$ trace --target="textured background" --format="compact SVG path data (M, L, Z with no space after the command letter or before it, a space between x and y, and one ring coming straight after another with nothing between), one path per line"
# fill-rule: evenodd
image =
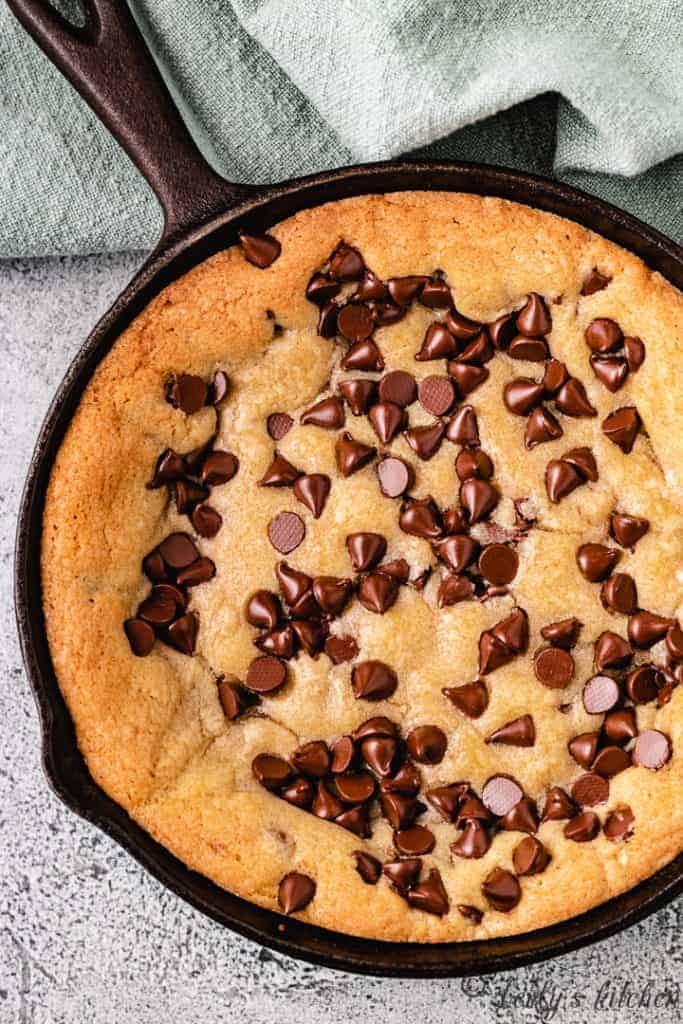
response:
M0 1022L25 1024L176 1024L326 1024L330 1020L378 1020L385 1024L416 1020L423 1024L446 1022L558 1022L568 1024L619 1022L661 1024L680 1020L683 1005L682 900L614 939L534 968L488 978L438 982L365 979L302 964L266 951L221 929L173 897L108 839L72 815L49 792L40 768L38 727L16 640L11 597L13 532L21 487L37 430L63 372L91 327L135 270L140 258L130 255L0 263L0 422L3 428L0 516L1 603L0 608Z

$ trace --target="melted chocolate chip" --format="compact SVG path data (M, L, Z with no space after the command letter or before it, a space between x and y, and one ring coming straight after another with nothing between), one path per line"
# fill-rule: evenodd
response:
M579 568L586 579L593 583L602 581L611 573L620 557L620 551L595 543L587 543L580 546L577 552L577 561Z
M527 876L539 873L545 870L550 860L550 856L545 846L534 836L528 835L517 846L513 852L513 865L517 876Z
M281 252L281 244L275 237L269 234L259 234L255 235L244 232L239 232L239 240L246 259L250 263L261 269L266 269L278 258Z
M358 249L345 243L341 242L329 259L329 271L332 276L340 281L348 282L360 280L364 276L365 268L363 259Z
M482 893L489 904L496 910L506 913L512 910L519 902L521 898L521 887L516 877L510 872L497 866L491 871L482 884Z
M602 423L602 429L605 436L621 449L626 454L631 452L641 425L641 419L635 407L624 407L609 414Z
M166 399L174 408L178 409L187 415L191 415L197 412L208 402L208 386L201 378L195 375L182 373L175 376L166 386Z
M398 583L394 578L381 572L372 572L361 581L358 591L358 598L363 607L376 614L385 614L394 604L398 596Z
M611 813L605 822L603 831L607 839L614 842L628 839L633 833L633 825L635 821L635 816L629 806L618 808Z
M459 408L449 421L446 428L446 438L451 442L465 446L478 446L480 442L476 415L471 405L464 405Z
M581 296L589 296L606 288L613 278L602 274L594 267L584 279L581 289Z
M129 618L124 623L124 630L128 639L131 650L136 657L144 657L150 654L153 647L155 639L155 634L152 625L148 622L144 621L140 618Z
M584 811L570 820L564 828L564 836L568 839L577 842L585 842L593 840L598 834L600 830L600 820L595 812L589 811Z
M596 318L590 322L585 331L585 339L588 346L593 352L602 354L612 352L621 346L623 335L620 327L615 321L608 318Z
M354 851L353 855L356 861L356 869L361 878L366 884L373 885L377 884L381 875L382 869L381 862L374 857L362 851Z
M434 765L439 764L443 759L447 745L447 737L439 727L431 725L415 727L408 735L406 739L407 747L413 759L419 763Z
M525 304L516 317L516 326L518 331L530 338L537 338L550 332L552 328L552 320L547 306L543 298L538 293L530 293Z

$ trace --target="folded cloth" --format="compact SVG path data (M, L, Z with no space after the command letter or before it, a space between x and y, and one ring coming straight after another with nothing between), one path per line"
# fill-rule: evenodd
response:
M232 181L267 182L344 164L410 155L497 163L559 178L622 206L679 241L683 241L683 75L683 0L676 0L380 0L141 0L130 3L201 147L217 169ZM0 257L150 248L160 233L161 215L151 192L107 132L2 5L0 12ZM52 0L68 14L77 0Z

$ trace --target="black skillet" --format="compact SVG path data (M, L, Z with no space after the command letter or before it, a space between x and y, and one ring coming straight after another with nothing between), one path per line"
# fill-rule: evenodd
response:
M16 544L15 583L17 618L23 654L42 724L44 766L50 785L67 806L111 836L167 887L216 921L270 948L327 966L371 974L417 977L459 976L505 970L567 952L617 932L666 904L683 890L683 855L634 889L574 919L528 934L485 942L433 945L385 943L354 938L281 917L236 897L189 870L148 835L94 783L77 748L73 725L58 687L45 634L40 587L40 549L43 503L51 467L70 419L95 368L121 332L161 289L215 252L237 242L237 228L258 233L302 209L349 196L405 190L447 190L499 196L563 215L630 249L679 288L683 288L683 248L618 209L558 183L488 165L406 163L344 168L272 186L255 187L228 183L212 170L195 146L123 0L84 0L88 20L84 28L73 28L43 0L7 0L19 20L107 126L150 184L164 209L166 227L155 251L90 335L70 367L48 411L31 462L21 505Z

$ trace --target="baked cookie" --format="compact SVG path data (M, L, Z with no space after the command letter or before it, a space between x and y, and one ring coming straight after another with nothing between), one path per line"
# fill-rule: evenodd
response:
M250 901L343 932L379 939L433 942L479 939L528 931L571 917L633 886L673 858L683 847L683 634L679 622L683 600L683 298L629 252L567 220L499 199L447 193L405 193L350 199L305 211L211 258L165 289L119 338L89 383L55 462L46 503L42 554L44 607L55 670L92 777L149 833L193 869Z

